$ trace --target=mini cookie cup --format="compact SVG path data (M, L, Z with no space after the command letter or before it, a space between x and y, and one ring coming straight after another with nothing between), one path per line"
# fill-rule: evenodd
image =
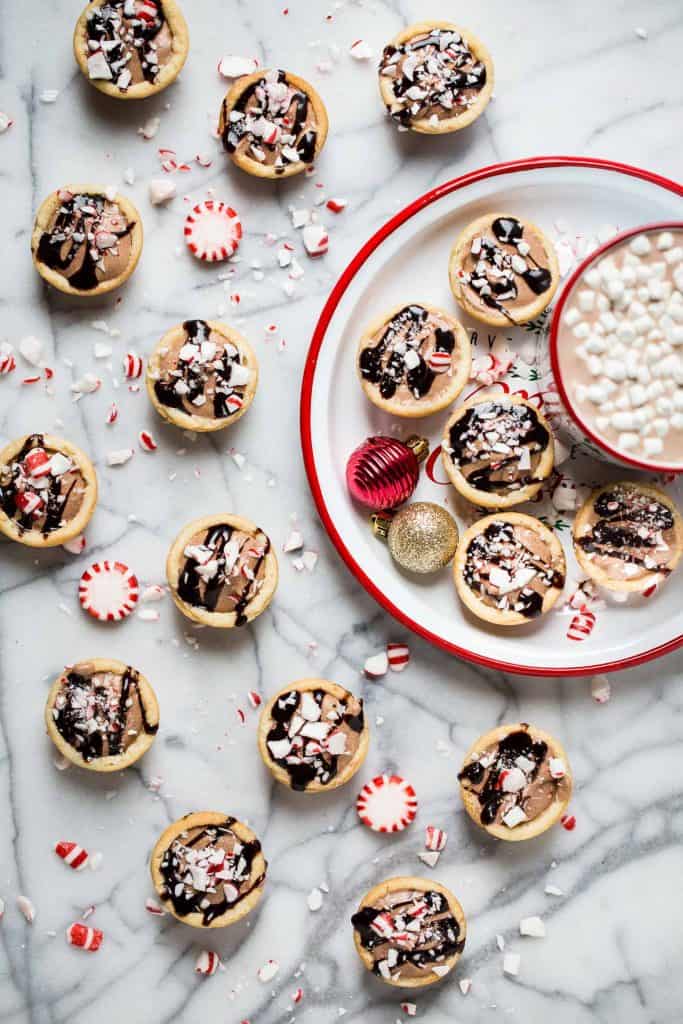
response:
M44 714L47 734L64 758L77 767L98 773L107 773L123 770L136 762L147 752L154 742L159 724L159 708L156 695L151 685L143 674L136 670L136 679L140 700L144 710L145 719L153 732L142 731L123 753L102 757L89 762L70 744L64 738L57 728L52 713L57 698L65 682L68 671L87 665L92 674L104 672L123 676L130 666L113 659L93 658L76 663L59 676L50 689L46 703Z
M155 0L162 8L172 36L172 55L170 60L161 67L155 83L146 81L130 85L126 91L121 91L115 82L104 79L90 79L88 64L89 49L88 44L87 21L89 13L105 5L108 0L95 0L82 11L76 24L73 37L73 50L76 61L87 82L100 92L118 100L140 100L161 92L175 80L185 64L189 51L189 34L186 21L176 0Z
M93 515L98 497L98 482L94 467L89 458L78 448L69 442L51 435L42 435L45 449L57 451L69 457L77 467L85 483L86 491L80 508L76 516L62 527L45 534L38 530L22 530L18 523L10 517L0 507L0 532L10 539L23 545L35 548L46 548L60 546L82 533ZM0 452L0 467L9 464L23 448L30 435L26 435L5 446Z
M252 377L244 387L242 407L231 416L218 418L205 417L168 406L161 402L156 394L155 385L160 375L160 363L163 350L176 342L185 333L182 323L170 328L158 343L147 361L146 386L149 399L159 415L168 422L183 429L199 432L215 432L231 426L244 416L250 407L257 389L259 374L259 367L257 357L248 342L237 330L217 321L205 321L211 330L236 347L239 351L244 365L252 371Z
M508 328L515 325L522 325L537 318L550 304L557 290L560 280L559 266L554 247L542 229L528 219L516 218L512 215L504 212L496 211L479 217L464 228L456 239L450 254L448 271L451 290L456 300L463 310L478 321L494 326ZM471 243L475 237L486 232L494 221L500 218L510 218L519 220L522 225L536 235L540 241L548 261L548 269L551 275L551 283L548 289L535 299L506 316L504 313L475 302L471 299L468 286L459 280L459 272L470 255Z
M475 792L471 789L466 780L460 780L460 793L466 812L477 826L496 838L511 842L517 842L534 838L551 828L562 818L570 801L573 787L573 779L566 752L561 744L550 734L536 727L521 723L513 723L499 726L479 737L467 752L463 761L463 769L487 749L498 743L511 733L523 729L527 731L533 740L541 740L547 744L549 753L565 762L566 773L562 780L566 782L567 791L565 797L555 799L538 817L510 828L503 824L484 825L481 821L481 805Z
M449 313L433 305L423 302L415 302L414 304L446 320L454 333L456 342L452 358L452 374L449 379L449 384L438 397L431 400L427 397L413 400L409 403L395 399L383 399L377 386L364 378L360 369L360 355L376 334L410 303L404 302L373 320L366 328L358 344L356 356L356 371L365 395L377 407L388 413L406 418L422 418L447 408L456 400L466 385L470 375L472 362L470 337L461 323Z
M403 876L388 879L373 887L363 898L357 910L374 906L393 892L408 891L428 892L432 891L440 893L447 901L449 908L459 927L459 936L465 945L467 928L465 915L462 906L451 891L438 882L414 876ZM423 988L444 980L438 974L431 972L423 978L400 978L393 980L379 976L380 980L393 987L404 989L414 989ZM353 936L357 953L366 969L374 974L373 968L374 960L371 952L362 945L358 931L354 927ZM444 973L444 977L451 973L461 956L462 949L441 961L438 965L448 969Z
M191 605L182 599L178 593L179 580L185 558L184 551L192 537L198 532L223 524L246 533L256 534L260 530L252 521L239 516L227 513L207 516L192 521L183 528L174 541L168 553L166 565L167 578L173 600L182 614L193 621L216 628L230 629L237 626L237 614L233 612L212 612L201 607ZM277 587L279 574L277 558L271 545L265 557L265 573L262 587L244 610L245 619L250 622L259 616L269 606Z
M540 411L531 403L518 396L512 395L503 397L493 396L471 400L458 407L451 415L444 426L441 459L446 473L458 493L473 505L488 509L507 509L530 500L536 496L554 469L554 439L550 425ZM540 479L516 490L510 490L505 494L483 491L471 486L451 457L446 449L450 446L450 431L454 424L462 418L469 409L492 402L507 405L523 405L529 408L548 433L549 442L542 454L534 475Z
M111 201L119 206L129 223L135 223L130 233L131 249L129 260L123 272L109 280L103 280L94 289L85 290L74 288L64 275L48 266L38 258L38 247L43 234L50 231L52 222L57 211L62 204L59 193L65 191L75 195L88 195L106 199L106 187L90 184L68 184L48 195L37 211L31 239L31 250L34 264L41 277L49 284L64 294L81 297L92 297L105 294L118 288L126 282L137 267L143 247L143 232L142 221L138 210L130 200L118 194Z
M536 619L525 616L519 612L496 608L487 604L479 598L466 582L464 574L470 542L492 523L501 521L509 524L523 526L539 534L549 547L553 558L553 564L566 576L566 565L563 547L554 533L539 520L532 516L521 513L507 511L487 516L473 524L462 536L456 552L453 568L455 586L459 597L468 609L479 618L492 624L507 627L524 625L536 621L553 607L565 588L551 587L545 592L541 613Z
M303 78L286 70L286 80L291 86L307 95L312 105L316 120L316 139L313 159L309 162L300 161L287 164L279 171L272 165L268 165L237 151L228 154L233 163L248 174L260 178L272 180L280 180L301 173L314 164L323 148L327 138L329 122L326 108L317 90ZM225 96L221 106L218 129L221 139L229 123L230 114L246 90L265 76L270 69L262 69L251 74L242 76L236 80Z
M448 21L432 20L414 24L405 28L394 37L388 45L399 47L419 35L428 34L435 29L457 32L467 43L472 55L484 64L487 78L486 83L479 93L477 99L467 110L456 116L449 118L443 118L434 123L428 118L412 119L408 126L411 130L421 134L428 134L432 135L456 132L470 125L483 113L491 98L494 87L494 65L489 51L479 39L470 32ZM379 74L379 88L382 99L386 107L390 108L395 99L390 77Z
M314 678L307 678L295 681L284 687L270 699L261 712L257 735L259 751L263 762L277 781L293 790L289 774L272 757L267 745L267 738L273 723L272 710L278 699L295 690L299 692L308 692L320 689L343 702L354 695L338 684L324 679ZM342 771L337 774L325 785L316 779L309 783L302 792L307 793L322 793L336 789L346 784L356 773L362 765L367 755L370 738L369 728L365 717L357 749Z
M229 817L221 812L205 811L189 813L166 828L157 841L153 849L150 860L150 869L153 885L163 907L179 921L191 927L203 930L228 927L242 919L256 907L263 895L267 865L261 850L254 857L251 868L250 881L262 878L260 883L230 909L206 925L200 912L193 912L183 916L176 912L172 902L164 897L165 883L161 870L161 863L164 855L174 841L184 833L196 828L205 828L225 825ZM258 838L248 826L237 820L231 820L229 827L238 839L245 843L253 842Z

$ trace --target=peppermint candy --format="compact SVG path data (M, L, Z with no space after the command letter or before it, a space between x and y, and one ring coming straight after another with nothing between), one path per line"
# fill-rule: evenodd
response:
M137 578L126 565L120 562L102 561L94 564L82 574L79 586L79 600L84 610L100 621L120 621L130 615L138 601L139 589Z
M144 430L139 433L138 438L140 446L144 451L151 452L156 451L158 446L153 436L150 432Z
M425 849L436 852L442 852L445 848L447 842L448 836L447 832L435 826L430 825L425 828Z
M86 535L81 534L64 543L62 546L68 553L76 555L82 553L86 546Z
M235 210L224 203L211 200L207 200L194 206L185 221L184 234L189 251L198 259L209 262L220 262L232 256L238 248L242 234L241 220Z
M387 652L383 651L367 658L364 664L364 674L371 679L377 679L383 677L388 670L389 664Z
M427 361L429 368L434 372L438 374L444 373L451 367L451 353L435 349L428 356Z
M305 226L302 233L304 246L309 256L313 258L320 256L328 251L329 243L329 237L326 229L321 224L315 223Z
M243 407L243 401L241 397L236 394L230 394L226 401L226 406L229 414L233 415Z
M148 897L145 902L145 908L147 912L153 916L165 916L165 910L154 900Z
M66 934L67 942L72 945L90 952L95 952L99 949L103 939L103 932L97 928L89 927L81 922L75 922L68 927Z
M611 687L608 677L604 675L597 675L591 678L591 694L596 703L602 704L608 702L611 696Z
M361 822L374 831L385 833L403 831L415 818L418 804L416 794L412 786L398 775L382 775L376 777L362 788L355 805Z
M195 972L204 976L213 976L220 965L220 958L216 952L204 950L200 952L195 965Z
M141 357L134 353L130 352L123 357L123 368L126 379L137 379L141 377L143 370L143 361Z
M217 67L218 73L223 77L227 79L235 79L254 72L258 69L259 65L257 58L253 57L244 57L236 55L227 55L219 60Z
M13 348L8 342L2 342L0 345L0 375L6 375L12 372L16 369L16 361Z
M398 643L387 643L387 655L389 667L396 672L402 672L408 666L410 659L410 650L406 644Z
M279 962L276 960L270 959L258 969L257 974L260 981L264 983L268 983L275 977L279 970L280 966Z
M74 870L82 870L88 863L89 856L87 851L74 842L66 841L58 841L55 845L54 850L57 855L70 867Z
M595 625L596 615L585 606L583 606L575 616L571 620L566 635L568 639L579 642L585 640L591 633Z

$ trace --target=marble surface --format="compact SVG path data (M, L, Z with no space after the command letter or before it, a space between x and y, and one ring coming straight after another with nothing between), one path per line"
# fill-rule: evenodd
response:
M116 104L90 90L73 63L69 42L78 5L59 0L39 7L5 0L0 48L0 105L16 122L0 139L3 279L0 334L15 344L28 333L43 338L55 388L20 385L28 365L0 381L0 431L3 441L38 428L62 433L93 455L102 493L83 556L0 547L0 895L8 905L0 927L0 1021L4 1024L224 1022L349 1021L377 1024L399 1020L401 995L364 973L354 951L348 917L365 890L384 877L417 871L424 824L444 826L451 837L434 875L458 893L469 920L468 945L455 977L416 998L418 1017L434 1024L502 1019L569 1024L674 1022L683 1017L683 925L678 911L683 833L681 653L612 678L612 702L594 705L587 680L522 679L471 667L412 639L409 670L371 684L359 673L365 657L402 633L351 579L322 533L308 493L298 445L298 392L308 339L330 286L362 241L398 207L444 179L499 160L555 151L611 157L680 178L681 51L683 27L679 0L577 0L573 5L491 0L470 12L466 22L489 45L497 65L496 97L485 116L462 136L428 140L398 134L384 119L371 64L352 61L347 48L361 36L376 50L403 25L423 15L454 16L447 0L329 3L312 0L272 0L193 0L186 5L193 50L180 82L146 104ZM319 561L313 573L299 573L284 554L280 587L272 608L251 628L229 635L192 630L165 600L158 624L133 617L121 626L97 626L78 609L75 583L86 563L100 557L124 558L146 582L161 582L168 543L187 519L220 508L258 518L281 547L294 516ZM417 825L399 837L379 838L359 825L352 806L358 785L314 800L275 787L258 758L249 688L269 694L292 678L325 675L362 692L373 727L371 752L359 779L396 769L414 782L421 802ZM262 839L270 862L267 896L250 919L210 941L179 923L147 915L148 852L167 823L195 808L218 808L248 819ZM160 424L143 393L131 393L119 378L124 351L148 352L167 327L185 318L214 316L240 323L258 349L263 375L255 406L228 434L193 441ZM209 133L225 86L214 71L218 57L229 52L258 55L262 63L287 66L316 82L329 108L332 132L315 178L276 185L250 180L226 164ZM574 767L576 828L507 848L469 827L455 792L461 755L477 735L503 720L534 720L563 739ZM136 184L124 187L142 211L147 238L140 269L119 296L89 308L44 291L27 253L33 213L46 192L70 180L122 185L126 168L135 170ZM47 687L64 664L96 654L137 664L155 684L161 705L161 731L151 753L126 774L99 779L74 770L59 772L41 720ZM203 199L210 187L241 211L246 235L232 281L196 263L182 249L183 193ZM317 182L350 203L331 223L331 251L315 264L302 255L305 275L289 298L266 233L294 237L287 205L313 205ZM150 178L159 176L157 146L172 146L184 160L209 152L213 166L176 175L179 195L167 208L152 208L146 195ZM67 947L63 931L90 904L106 940L96 956ZM50 851L60 837L104 853L99 872L71 873ZM133 446L142 427L153 430L160 448L114 470L105 464L108 450ZM194 975L194 959L204 944L220 953L226 970L207 980ZM93 358L97 319L117 330L110 361ZM517 979L504 977L495 934L523 958ZM104 380L99 392L74 403L70 385L92 371ZM538 913L547 923L546 939L519 938L518 920ZM309 912L306 893L323 882L330 888L321 912ZM135 131L152 114L162 119L158 136L148 143ZM256 969L271 957L282 965L271 984L258 982ZM30 896L38 915L29 926L16 908L18 894ZM114 399L121 409L117 425L105 425L105 411ZM472 991L463 998L456 981L471 977ZM548 882L564 890L562 898L543 895ZM60 90L55 103L41 101L44 90ZM299 985L306 994L297 1007L290 998Z

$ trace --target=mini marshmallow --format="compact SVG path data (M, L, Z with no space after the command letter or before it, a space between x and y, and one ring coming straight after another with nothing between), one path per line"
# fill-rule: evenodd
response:
M643 256L650 253L652 247L649 240L645 234L641 234L632 239L629 245L629 248L632 253L639 256Z

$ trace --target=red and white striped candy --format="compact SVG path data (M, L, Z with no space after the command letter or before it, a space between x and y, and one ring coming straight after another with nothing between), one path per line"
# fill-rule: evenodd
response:
M79 600L84 610L100 621L119 621L127 617L133 610L138 600L139 590L137 578L124 563L105 561L94 564L82 574L79 586Z
M590 635L594 627L596 618L594 613L592 612L584 605L579 611L571 620L566 635L568 639L576 641L583 641Z
M444 373L451 367L452 354L447 352L434 349L427 358L428 365L433 372L438 373Z
M155 21L158 15L158 9L154 0L143 0L140 6L136 6L135 16L150 24Z
M216 262L226 260L234 254L238 247L242 234L241 220L235 210L224 203L213 200L207 200L195 206L185 220L184 234L188 248L195 257L203 261Z
M387 653L389 666L393 671L400 672L404 670L408 665L410 660L410 650L406 644L398 643L387 643Z
M446 845L448 837L448 833L437 827L429 825L425 831L425 849L436 852L442 852Z
M295 991L292 995L292 1002L295 1004L299 1004L303 1000L304 994L303 988L299 987Z
M15 501L19 509L26 515L38 514L44 504L43 499L36 493L28 491L23 491L18 494Z
M376 916L371 923L370 927L375 933L384 938L389 938L395 933L395 928L393 915L388 911L384 911Z
M328 251L329 243L329 237L326 229L321 224L316 223L307 225L303 230L302 236L305 249L309 256L313 258L320 256Z
M417 798L413 787L398 775L382 775L376 777L362 788L356 803L357 812L363 824L375 831L384 833L402 831L414 820L417 810Z
M327 200L326 206L332 213L339 214L347 207L347 200L343 198L336 198L332 197Z
M50 474L51 460L43 448L37 448L30 451L24 459L23 464L27 471L32 477L37 478Z
M16 369L16 361L13 348L9 343L4 342L0 344L0 375L6 375L12 372Z
M86 546L86 537L83 533L64 543L62 546L64 550L71 554L77 555L83 552Z
M137 379L141 377L143 370L143 361L141 357L134 353L130 352L123 357L123 367L125 375L127 379Z
M119 412L116 404L113 402L108 411L106 419L106 423L110 425L114 424L118 419Z
M165 916L165 911L161 905L160 905L154 900L148 897L145 902L145 908L148 913L154 916Z
M256 691L250 690L248 693L248 699L251 706L255 709L259 707L262 703L262 699L260 694Z
M89 857L88 852L77 844L69 841L58 841L54 848L55 853L70 867L75 870L80 870L87 865Z
M69 926L66 933L66 937L69 944L88 951L94 952L99 949L103 939L103 932L97 928L89 927L81 922L75 922Z
M158 446L153 436L150 432L143 430L138 435L139 444L143 450L150 452L156 451Z
M243 404L243 400L236 394L231 394L227 399L226 404L228 411L231 415L235 413L242 408Z
M195 972L204 976L213 976L216 972L220 964L219 955L212 951L204 950L200 952L195 965Z

